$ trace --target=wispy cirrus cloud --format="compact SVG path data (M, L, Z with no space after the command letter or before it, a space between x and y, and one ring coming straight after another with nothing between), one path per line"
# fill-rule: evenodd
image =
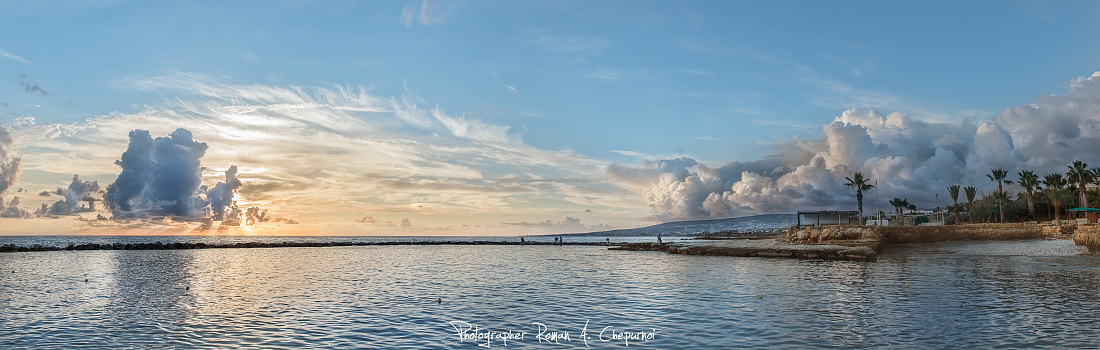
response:
M399 20L407 27L412 27L415 22L426 26L432 26L442 24L447 22L447 15L459 5L453 1L433 0L423 0L414 4L410 4L403 9Z
M548 51L562 53L580 53L594 55L600 55L604 49L611 45L611 42L601 38L568 37L554 34L547 34L544 30L530 29L525 32L531 37L530 41Z
M176 73L155 77L129 77L113 83L118 88L158 91L173 98L154 106L138 106L134 112L118 112L71 124L27 124L12 128L20 142L27 169L50 174L79 174L111 180L119 172L114 163L126 148L128 132L136 128L148 129L153 135L164 135L185 126L197 140L210 145L203 161L203 183L216 183L230 165L237 165L241 182L239 205L268 207L273 215L298 218L308 227L307 218L348 223L368 212L381 222L409 217L430 227L443 217L486 217L504 215L551 217L594 207L605 213L629 213L636 200L631 194L605 181L602 169L606 163L574 152L539 149L523 143L522 134L507 126L446 112L439 106L424 108L410 96L381 97L369 94L365 89L346 86L320 87L285 87L255 84L247 85L227 83L228 78L189 73ZM52 188L30 179L27 188Z
M30 61L18 55L16 55L10 52L0 49L0 57L4 57L10 59L23 63L28 64L32 64Z

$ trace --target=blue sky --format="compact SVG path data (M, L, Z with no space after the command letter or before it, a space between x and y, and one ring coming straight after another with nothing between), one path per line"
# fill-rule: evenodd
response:
M1099 71L1098 3L1023 1L963 2L786 1L772 2L537 1L239 2L42 1L0 3L0 30L10 34L0 41L0 99L3 125L29 115L38 126L80 124L91 118L125 118L147 108L172 112L183 102L219 100L231 106L250 95L243 88L360 89L383 102L406 100L424 110L438 108L449 117L500 127L515 142L532 150L579 155L592 165L586 183L603 181L613 203L588 203L604 215L585 218L621 227L640 225L656 217L644 194L599 175L608 164L634 165L640 162L687 157L715 169L731 161L758 161L775 152L777 143L824 138L823 127L849 109L871 109L887 114L898 111L917 121L978 124L992 120L1007 108L1031 102L1041 95L1066 94L1073 80ZM561 192L534 190L527 199L534 211L513 202L504 218L450 208L451 221L432 226L459 225L465 216L486 226L508 220L516 222L557 221L588 206L553 197ZM48 188L78 172L105 184L114 180L110 162L102 168L64 172L35 164L33 154L48 148L26 135L16 146L25 164L24 187ZM429 143L440 133L412 125L386 127L386 135ZM499 162L466 164L486 178L523 172ZM86 142L103 142L116 159L125 148L125 133L113 141L90 138ZM204 92L200 86L236 87L239 95ZM334 219L371 213L325 213ZM151 128L133 120L119 123L134 128ZM219 159L246 168L240 157Z

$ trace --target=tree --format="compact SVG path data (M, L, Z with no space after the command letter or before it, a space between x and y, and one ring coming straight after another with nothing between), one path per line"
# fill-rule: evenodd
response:
M1013 182L1007 179L1008 171L1002 168L991 169L991 174L986 174L989 179L998 183L998 192L1003 192L1003 184L1012 184Z
M868 190L876 186L869 184L870 179L863 176L861 172L855 172L851 178L845 177L847 181L844 185L848 187L852 187L856 189L856 196L860 221L862 224L863 210L862 206L863 202L863 191Z
M1069 184L1076 185L1079 191L1079 207L1088 207L1088 204L1086 194L1086 184L1092 181L1093 173L1088 169L1087 164L1078 160L1071 165L1067 166L1068 170L1065 174Z
M1003 192L997 192L991 196L994 202L998 205L1000 216L1000 222L1003 223L1005 222L1005 211L1004 207L1009 201L1009 197L1007 193Z
M1030 216L1034 217L1035 213L1033 195L1034 191L1037 190L1040 183L1039 178L1033 171L1026 170L1018 172L1019 180L1019 185L1025 189L1026 197L1028 201L1028 211Z
M958 212L957 210L958 202L960 187L959 185L953 185L948 187L947 188L948 192L954 203L953 214L957 216Z
M1043 183L1045 187L1042 193L1049 199L1055 210L1055 224L1060 226L1060 209L1066 197L1070 190L1066 188L1069 182L1063 178L1061 174L1055 173L1053 174L1049 174L1044 177Z
M974 209L973 202L976 196L977 192L977 188L973 186L968 186L963 189L967 199L968 205L968 211L971 221L973 221L973 215Z
M901 215L901 208L905 206L902 199L896 197L891 200L888 203L894 207L896 214L897 215Z
M914 204L908 204L907 207L910 211L912 213L916 211L917 210L917 206Z
M1090 172L1092 172L1092 176L1093 184L1097 186L1097 193L1099 197L1100 195L1100 167L1094 167L1090 168Z

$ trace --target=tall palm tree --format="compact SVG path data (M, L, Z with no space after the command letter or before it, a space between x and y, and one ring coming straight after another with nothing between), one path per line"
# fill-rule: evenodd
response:
M977 193L977 188L973 186L968 186L963 189L968 203L968 215L973 222L973 214L974 210L973 203Z
M1040 182L1038 176L1033 172L1029 170L1026 170L1018 172L1019 180L1019 185L1024 188L1028 202L1028 211L1030 216L1034 217L1035 213L1033 195L1034 191L1038 188Z
M862 203L863 205L863 191L874 188L875 186L870 184L870 178L865 178L861 172L855 172L851 178L845 177L847 181L844 185L848 187L854 187L856 190L856 197L857 201L860 224L862 224L863 212Z
M954 203L953 214L957 216L958 212L957 210L960 187L959 185L954 185L947 187L948 192Z
M1007 193L1003 192L997 192L991 196L994 202L998 205L1000 216L1000 222L1003 223L1005 222L1005 210L1004 206L1009 202L1009 197Z
M1003 192L1003 184L1011 184L1014 182L1007 179L1008 171L1002 168L991 169L991 174L987 174L987 177L991 180L998 183L998 192Z
M1079 191L1079 207L1086 207L1088 206L1086 194L1086 184L1092 181L1093 173L1088 169L1087 164L1078 160L1071 165L1067 166L1068 170L1065 175L1070 185L1076 185Z
M1042 193L1049 199L1055 210L1055 224L1060 226L1060 209L1070 189L1067 189L1068 181L1063 178L1061 173L1055 173L1053 174L1049 174L1044 177L1043 184L1046 186Z

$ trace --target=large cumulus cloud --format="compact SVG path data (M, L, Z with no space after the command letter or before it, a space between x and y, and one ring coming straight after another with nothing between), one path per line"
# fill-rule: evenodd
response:
M197 213L197 190L201 183L201 173L200 160L208 148L207 144L194 141L191 131L181 128L176 130L168 137L159 137L153 140L147 130L135 130L130 132L130 142L121 159L115 162L123 169L120 175L107 189L104 199L107 206L118 215L135 211L143 212L153 210L158 214L191 216Z
M924 207L941 206L947 199L945 188L953 184L974 185L980 188L991 186L985 175L993 168L1006 168L1013 174L1020 170L1032 170L1038 173L1064 172L1065 166L1077 159L1100 166L1100 118L1100 72L1071 81L1068 94L1038 97L1033 103L1009 108L987 122L960 121L951 123L921 121L900 113L885 114L876 110L851 108L822 128L822 140L785 142L776 145L776 154L761 161L743 162L734 161L715 169L687 158L643 162L634 166L610 165L606 172L615 182L639 192L648 204L651 216L662 220L735 216L753 213L790 212L797 209L855 209L855 194L843 185L845 177L858 170L878 183L878 192L866 194L864 211L874 210L875 197L884 202L890 198L901 197Z
M10 151L13 141L11 135L6 128L0 126L0 212L4 211L7 204L3 199L8 189L19 179L19 175L22 169L21 158L12 156ZM14 201L18 204L18 199Z
M230 166L225 172L225 182L219 182L211 188L202 184L202 172L201 159L209 148L206 143L196 141L189 130L179 127L167 137L152 138L147 130L134 130L129 133L130 143L120 159L115 162L122 170L115 181L108 186L102 200L116 218L141 218L153 215L166 215L188 220L214 220L230 226L249 225L272 220L267 215L267 211L258 207L240 208L234 200L237 191L244 183L237 177L238 167ZM89 210L83 207L55 212L54 207L67 209L75 206L66 199L58 202L48 210L44 205L41 214L67 214ZM67 194L91 190L98 190L98 183L80 183L79 178L74 176L74 181ZM89 198L86 194L72 194L72 198Z

